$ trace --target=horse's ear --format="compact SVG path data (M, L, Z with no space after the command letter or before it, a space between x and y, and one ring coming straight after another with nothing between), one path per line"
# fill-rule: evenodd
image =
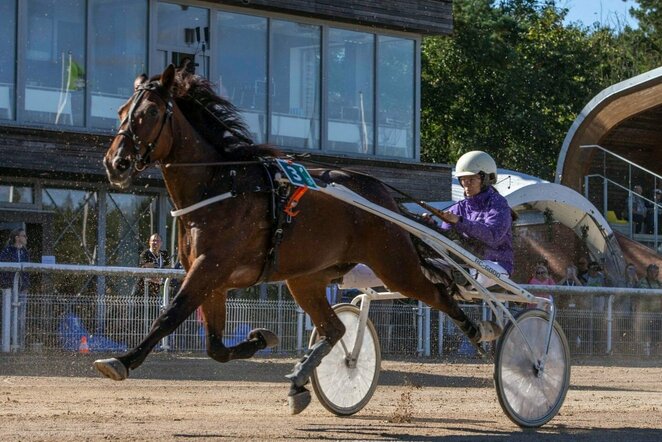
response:
M139 75L134 81L134 91L136 91L139 86L147 81L148 78L146 74L142 73L144 74Z
M161 75L160 81L162 86L167 90L169 90L173 84L174 80L175 72L175 67L172 63L166 68Z

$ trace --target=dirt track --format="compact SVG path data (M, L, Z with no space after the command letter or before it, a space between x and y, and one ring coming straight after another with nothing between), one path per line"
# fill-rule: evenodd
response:
M573 366L571 388L558 416L534 434L522 430L510 422L500 408L491 378L493 366L489 364L383 361L379 387L370 403L357 415L341 419L326 411L316 400L299 416L289 416L286 398L288 384L282 377L292 369L293 359L258 359L220 364L201 356L177 357L154 354L127 381L117 382L99 378L91 367L93 355L2 355L0 359L0 439L28 441L45 440L274 440L437 440L444 438L455 440L488 440L506 438L510 440L579 440L662 441L662 363L658 360L634 366L602 366L587 364Z

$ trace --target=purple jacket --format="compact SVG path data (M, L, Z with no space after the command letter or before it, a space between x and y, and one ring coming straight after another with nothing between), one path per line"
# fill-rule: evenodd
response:
M451 207L449 211L461 217L460 221L454 225L443 222L441 227L444 231L454 229L460 236L465 247L480 258L484 260L495 261L512 275L514 255L513 256L511 227L512 225L511 210L505 198L498 193L492 186L472 197L464 199Z

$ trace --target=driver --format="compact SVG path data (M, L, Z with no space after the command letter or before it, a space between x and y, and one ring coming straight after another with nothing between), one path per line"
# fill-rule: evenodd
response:
M437 214L442 219L441 230L456 231L464 247L488 263L492 269L505 276L512 274L514 257L512 245L512 212L506 200L493 186L497 180L497 170L496 163L490 155L482 151L471 151L461 156L456 165L456 175L464 191L465 198L447 210ZM481 273L478 278L478 282L487 286L491 285Z

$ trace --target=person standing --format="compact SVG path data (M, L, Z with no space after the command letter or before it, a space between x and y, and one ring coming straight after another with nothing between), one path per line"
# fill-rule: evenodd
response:
M632 192L630 193L631 201L632 218L633 226L633 233L641 233L642 228L645 218L647 209L646 208L644 199L642 197L643 193L643 189L641 185L635 185Z
M0 262L30 262L30 257L27 248L27 235L25 229L18 228L11 231L6 247L0 253ZM19 276L18 285L18 338L17 342L19 349L24 349L25 345L27 313L27 293L30 283L29 273L21 272ZM12 296L12 292L14 283L14 272L2 272L0 275L0 287L3 293L3 297L8 296Z
M148 248L141 253L139 263L140 267L147 268L164 268L170 266L170 258L168 254L165 250L161 250L162 240L158 233L155 233L150 236L148 243ZM146 278L147 289L150 296L157 296L160 292L160 287L163 282L162 278Z
M657 213L657 234L662 234L662 189L655 189L654 194L654 203L647 207L646 222L646 234L655 234L655 216Z

